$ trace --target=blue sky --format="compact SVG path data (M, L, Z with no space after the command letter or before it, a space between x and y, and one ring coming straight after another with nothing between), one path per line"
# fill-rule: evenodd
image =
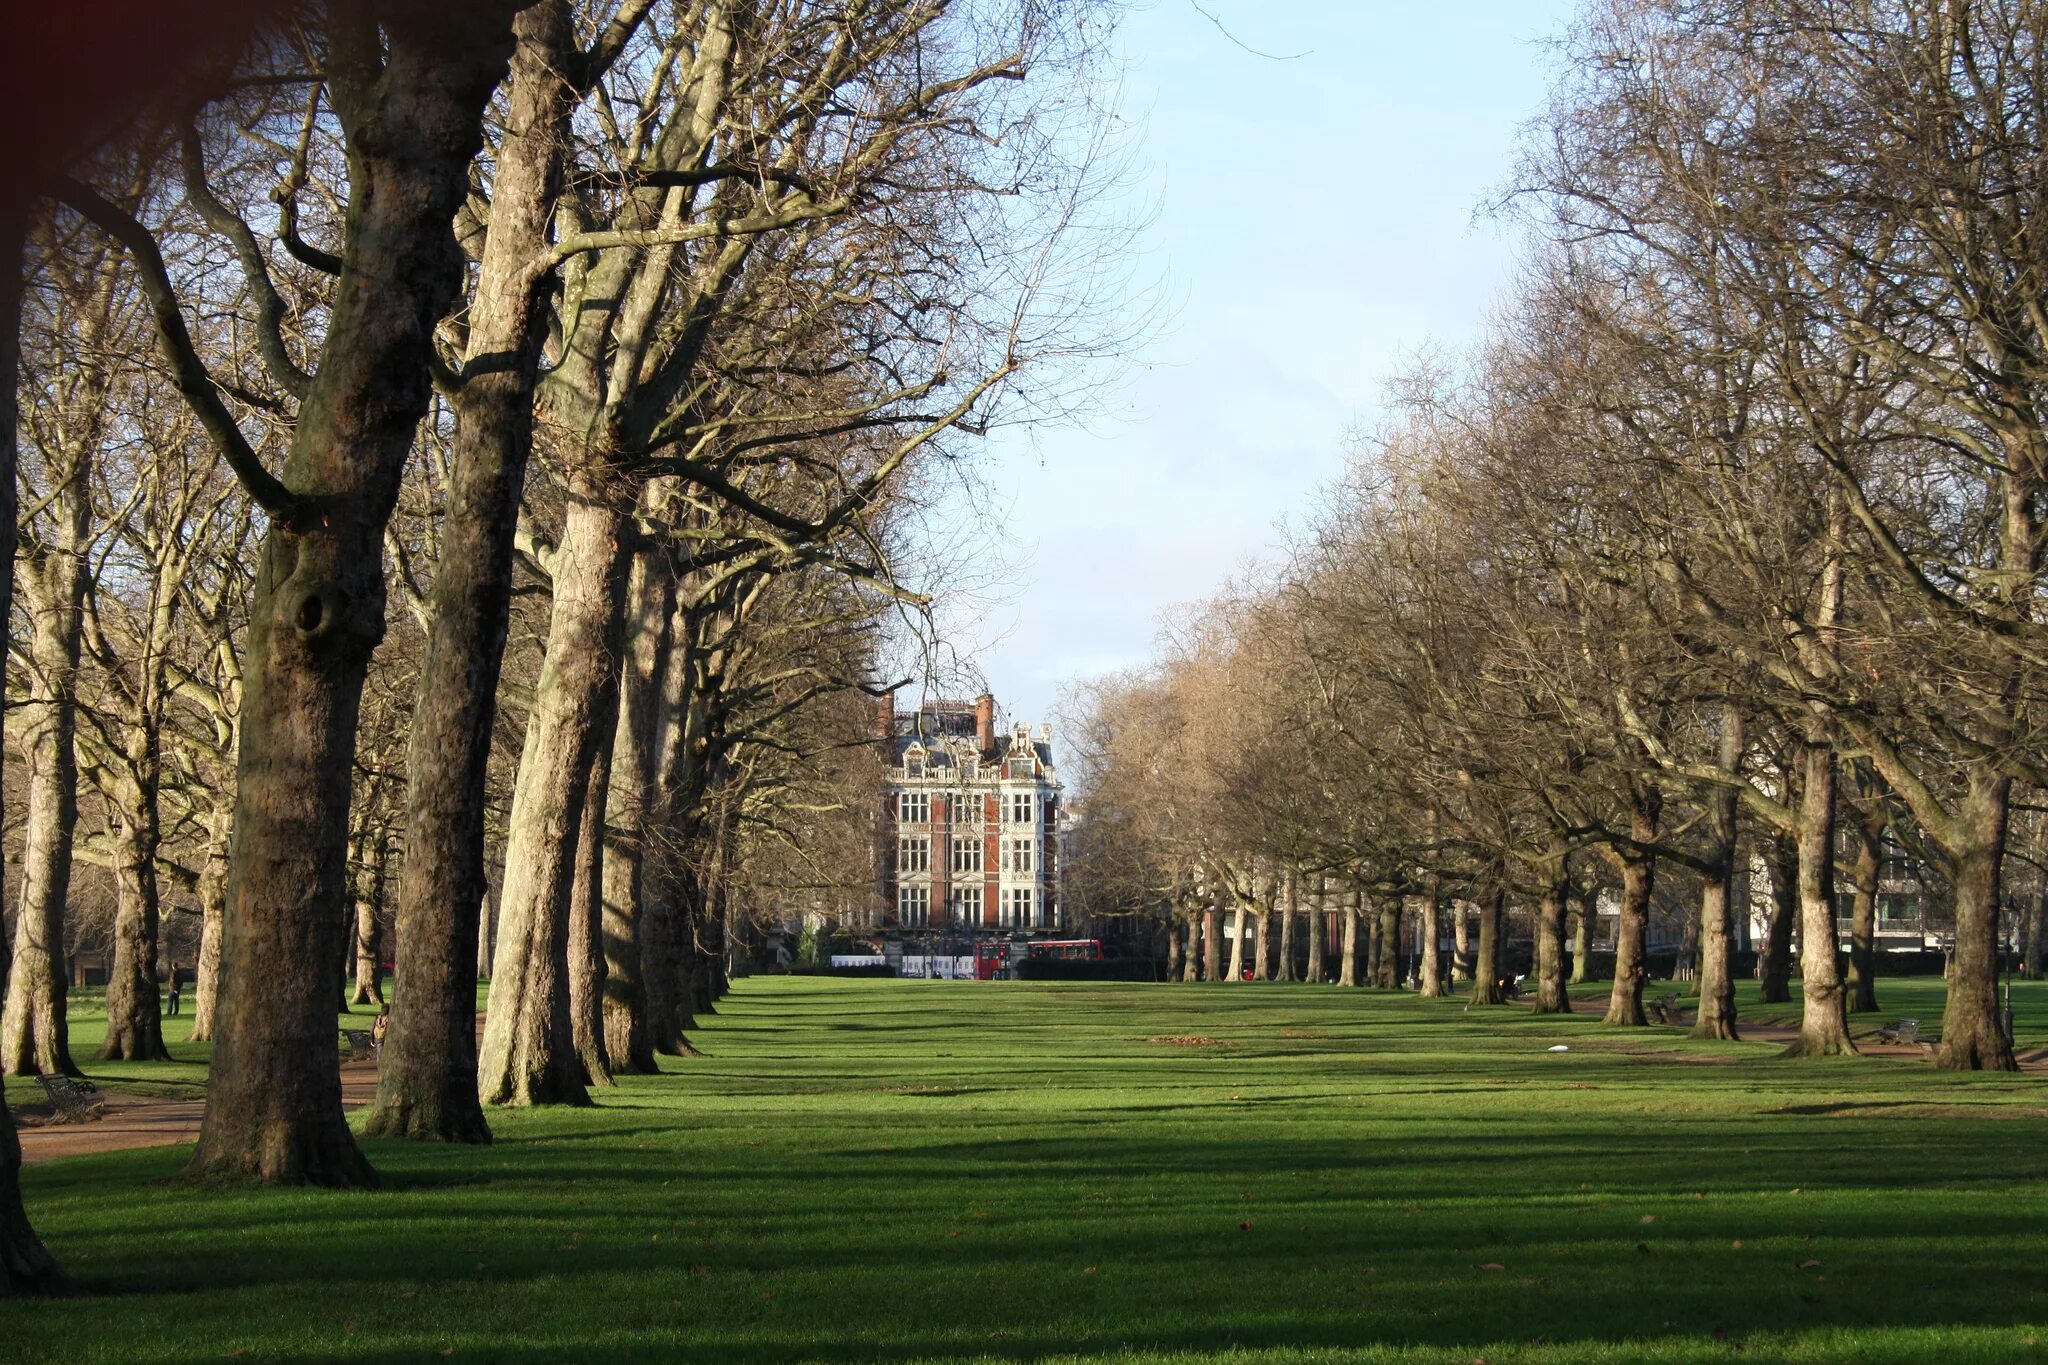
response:
M1085 425L997 437L979 467L994 507L1009 510L1010 543L993 552L1009 570L972 622L954 621L953 641L973 658L1010 716L1048 719L1064 685L1147 661L1170 608L1206 596L1253 560L1278 554L1287 520L1299 518L1341 466L1349 434L1372 424L1386 378L1420 350L1470 343L1513 268L1512 232L1476 212L1510 174L1519 130L1541 107L1550 64L1544 41L1562 33L1576 6L1563 0L1441 0L1436 5L1318 0L1201 0L1233 36L1226 36L1188 0L1154 0L1122 25L1123 109L1134 122L1135 196L1157 209L1137 241L1138 276L1160 279L1165 318ZM1307 53L1290 62L1258 58L1231 38L1269 54Z

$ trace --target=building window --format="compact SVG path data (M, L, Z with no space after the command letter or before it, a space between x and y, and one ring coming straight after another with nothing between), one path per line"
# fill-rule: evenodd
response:
M926 873L930 872L931 840L929 836L919 835L915 836L903 836L899 841L898 871L905 874L916 873Z
M1005 822L1012 824L1031 824L1034 819L1034 795L1028 793L1010 793L1005 796Z
M977 890L954 890L950 897L951 919L955 925L968 925L978 922L981 917L981 892Z
M1028 779L1034 776L1034 761L1028 757L1014 757L1008 760L1006 771L1007 776L1013 779Z
M930 797L927 792L901 793L898 798L898 814L900 822L909 824L928 823L930 818Z
M983 846L979 840L971 839L953 841L951 852L951 870L955 875L966 874L980 875L983 871Z
M1012 887L1003 889L1001 908L1001 925L1008 928L1025 928L1031 926L1034 913L1035 889L1027 887Z
M1034 870L1034 841L1029 838L1008 838L1003 841L1002 856L1002 872L1013 874L1031 874Z
M954 797L952 803L954 823L963 826L977 826L981 823L982 803L978 796Z
M901 924L911 927L923 927L928 924L930 888L925 885L903 885L898 889L898 919Z
M905 754L904 767L906 777L910 779L917 779L922 777L924 773L924 756L921 750L913 750Z

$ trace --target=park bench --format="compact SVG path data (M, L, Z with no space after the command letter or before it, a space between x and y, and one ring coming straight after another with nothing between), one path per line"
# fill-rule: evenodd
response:
M1646 1002L1645 1011L1650 1022L1661 1024L1676 1024L1680 1022L1677 1008L1680 997L1678 991L1667 991Z
M373 1060L378 1049L375 1039L370 1031L349 1029L340 1031L350 1050L345 1060Z
M104 1113L104 1102L93 1082L60 1074L40 1074L37 1078L52 1104L57 1118L62 1122L81 1122L101 1118Z
M1919 1043L1920 1019L1902 1017L1893 1024L1879 1030L1876 1036L1878 1041L1884 1043L1915 1044Z

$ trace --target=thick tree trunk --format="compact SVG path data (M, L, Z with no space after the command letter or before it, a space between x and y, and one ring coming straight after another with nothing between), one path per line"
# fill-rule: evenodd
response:
M1169 918L1166 928L1166 963L1165 980L1169 982L1180 980L1183 972L1184 955L1182 930L1177 923Z
M1761 1000L1765 1003L1784 1003L1790 1001L1790 974L1792 929L1798 914L1798 874L1799 860L1796 842L1790 834L1780 834L1772 838L1768 863L1771 881L1770 906L1764 941L1759 950L1758 967Z
M385 1005L382 975L380 917L388 871L389 845L382 829L372 829L364 842L362 854L365 865L361 871L366 883L357 897L352 938L354 978L350 999L351 1005Z
M1955 870L1955 947L1936 1066L1955 1070L2017 1070L2011 1041L2006 1035L1998 999L2000 893L2002 869L2010 811L2010 780L1987 775L1973 772L1969 796L1958 824L1970 833L1969 841L1948 850Z
M2044 957L2043 932L2048 926L2048 874L2044 874L2040 887L2028 904L2019 971L2023 979L2042 980Z
M156 859L157 832L154 794L129 793L134 809L118 813L113 836L113 871L116 890L114 949L106 994L107 1028L101 1060L162 1061L171 1059L163 1039L157 956L160 912Z
M21 210L27 196L16 194L10 207L0 207L0 646L10 628L18 511L16 475L18 440L17 385L25 226ZM28 1221L18 1188L21 1151L12 1115L0 1095L0 1298L64 1293L70 1286ZM7 651L0 647L0 695L4 695Z
M469 189L485 104L506 70L514 3L472 0L420 10L382 10L383 47L346 22L338 24L330 66L347 109L349 190L343 265L321 355L298 419L283 479L306 508L270 522L259 567L246 640L233 849L230 856L218 1029L202 1133L187 1172L200 1179L257 1177L267 1182L362 1186L376 1180L342 1116L332 972L346 945L348 810L361 691L371 652L384 632L383 534L427 399L431 334L461 283L462 259L450 226Z
M1738 1039L1732 956L1732 896L1737 860L1739 795L1732 785L1708 792L1707 869L1702 878L1699 936L1700 946L1699 1003L1692 1038ZM1734 706L1723 706L1716 766L1732 776L1739 771L1745 749L1745 729L1741 715Z
M1597 914L1598 885L1590 883L1579 891L1577 909L1573 914L1570 984L1582 984L1590 978L1593 922Z
M1326 981L1326 958L1325 941L1327 936L1326 881L1324 877L1318 876L1307 921L1307 965L1305 979L1313 984Z
M675 580L658 548L643 538L636 538L626 590L627 613L619 708L610 767L603 873L602 935L605 973L602 1006L605 1053L613 1070L651 1075L657 1068L649 1027L642 950L645 848L656 790L659 733L662 717L663 686L673 612Z
M1440 936L1440 901L1433 883L1420 902L1421 933L1422 941L1419 967L1420 979L1420 994L1427 998L1439 998L1446 994L1442 971Z
M1401 901L1398 896L1389 896L1383 899L1378 911L1378 959L1374 984L1384 989L1398 989L1400 985L1400 929Z
M1822 734L1809 735L1806 747L1797 836L1798 884L1801 936L1802 1019L1799 1038L1788 1048L1785 1055L1811 1057L1855 1054L1846 1026L1846 1000L1838 960L1834 890L1835 813L1837 788L1836 758Z
M1214 982L1222 979L1225 968L1223 946L1221 939L1221 914L1215 907L1209 907L1203 911L1204 968L1203 975L1205 981Z
M1501 984L1499 957L1501 931L1504 914L1505 887L1498 887L1488 891L1479 906L1476 959L1474 963L1470 998L1472 1004L1495 1005L1504 1003L1505 997Z
M517 517L529 454L547 278L529 265L546 240L559 178L561 138L572 95L562 76L573 39L565 0L547 0L518 15L504 132L496 150L490 221L470 312L465 364L476 368L452 402L457 423L419 703L409 738L406 849L399 885L396 967L402 986L383 1050L377 1102L364 1131L373 1136L480 1144L492 1139L479 1099L476 1016L477 979L489 971L488 887L485 866L485 786L508 621Z
M1655 859L1647 850L1657 837L1662 795L1646 784L1631 780L1629 791L1632 845L1617 851L1623 882L1618 916L1615 975L1604 1022L1611 1025L1638 1026L1646 1023L1641 997L1648 970L1645 959L1649 912L1654 886Z
M615 727L623 576L620 542L624 519L615 491L585 487L573 489L556 566L549 643L518 774L508 835L491 1001L480 1059L480 1092L486 1103L523 1105L590 1102L575 1045L570 996L570 909L592 767Z
M1246 925L1246 913L1242 902L1234 906L1231 914L1230 947L1228 962L1227 979L1234 983L1242 980L1244 972L1244 932Z
M604 993L607 977L603 937L605 814L608 804L609 740L593 762L578 835L568 914L569 1004L573 1042L587 1085L614 1085L605 1045Z
M1339 949L1339 971L1338 984L1347 987L1356 987L1362 984L1359 969L1361 950L1360 940L1361 918L1354 893L1352 900L1340 910L1342 918L1341 941Z
M1570 889L1567 852L1555 850L1539 867L1543 887L1537 913L1535 974L1537 981L1535 1012L1541 1014L1571 1013L1571 1005L1567 987L1564 959L1564 924Z
M1277 979L1284 982L1292 982L1297 979L1295 934L1296 924L1299 914L1299 873L1291 867L1286 873L1278 909L1280 919L1278 952L1279 956Z
M1184 917L1184 937L1185 947L1181 959L1181 980L1184 984L1199 982L1201 971L1201 922L1198 916L1190 913Z
M1255 980L1267 981L1272 979L1271 946L1271 914L1266 911L1255 912L1254 922L1255 944L1253 975Z
M21 747L28 785L23 854L23 874L4 1012L0 1017L0 1070L16 1075L47 1073L81 1074L71 1056L68 1042L65 913L72 870L73 839L78 817L74 706L85 578L82 540L72 546L52 546L22 572L31 620L29 699L19 710L25 732ZM85 508L83 488L66 491L61 500L73 509Z

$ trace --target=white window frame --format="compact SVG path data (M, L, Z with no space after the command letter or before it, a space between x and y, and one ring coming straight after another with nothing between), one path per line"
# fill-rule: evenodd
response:
M905 792L898 795L898 819L901 824L928 824L930 820L930 794L925 792Z
M898 887L898 903L897 910L899 923L912 927L923 927L929 924L930 888L927 884L905 884Z
M898 873L928 874L931 869L932 838L928 835L904 835L899 837L898 860Z
M951 922L957 925L979 924L982 918L983 898L982 888L978 884L971 888L954 888L949 894L949 915Z
M1031 927L1035 917L1036 889L1032 887L1004 887L1002 891L1000 922L1002 927L1015 929Z
M962 838L952 841L950 865L952 874L981 876L984 872L983 846L979 838Z
M1003 796L1003 817L1006 824L1034 824L1036 815L1036 792L1009 792Z
M1004 874L1035 875L1035 837L1005 837L1002 841L1001 855L1002 861L1001 869Z

